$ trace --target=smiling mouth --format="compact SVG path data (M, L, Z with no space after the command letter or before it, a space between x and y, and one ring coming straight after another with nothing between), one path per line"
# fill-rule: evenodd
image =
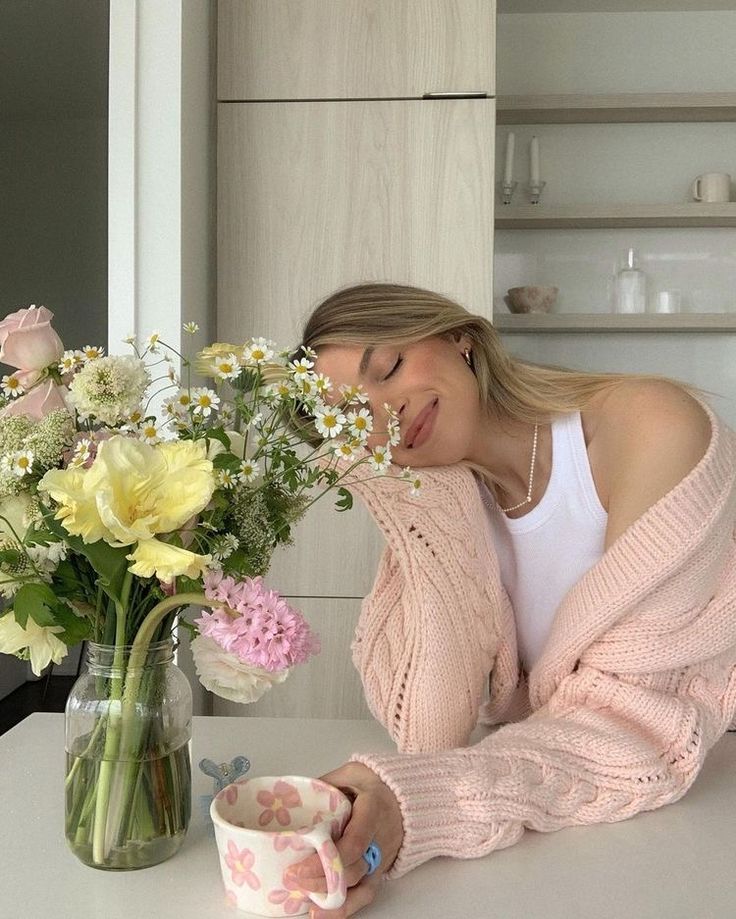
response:
M411 442L407 444L407 449L412 449L418 438L429 420L432 416L438 402L438 397L431 404L427 411L424 419L418 429L414 433L412 437Z

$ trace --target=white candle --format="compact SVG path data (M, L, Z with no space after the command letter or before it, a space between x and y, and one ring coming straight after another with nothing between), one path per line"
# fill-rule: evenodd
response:
M530 184L534 185L540 183L540 171L539 148L539 139L534 135L531 140L530 151L531 168L530 173Z
M507 136L506 145L505 163L504 182L507 185L511 183L513 179L513 164L515 140L515 136L513 132L509 132Z

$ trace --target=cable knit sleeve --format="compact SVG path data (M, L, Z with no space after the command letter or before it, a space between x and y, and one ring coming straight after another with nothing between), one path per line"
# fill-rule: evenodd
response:
M501 601L493 592L495 582L487 577L489 557L478 557L466 515L448 516L447 507L467 507L471 490L478 489L471 475L449 467L422 470L422 495L412 498L407 482L388 477L362 483L350 482L349 487L360 495L388 540L372 590L364 600L353 644L353 660L360 674L368 704L374 716L384 724L400 751L426 751L447 749L467 743L476 723L486 683L499 647L498 618L493 612Z
M728 728L736 713L736 542L734 538L736 453L733 437L724 433L692 474L630 527L564 599L557 613L551 639L531 676L532 714L522 722L504 725L473 746L432 753L373 755L355 754L351 759L372 768L398 797L404 822L404 843L387 876L393 879L435 856L474 858L517 843L527 829L550 833L570 826L620 821L680 799L700 772L707 752Z

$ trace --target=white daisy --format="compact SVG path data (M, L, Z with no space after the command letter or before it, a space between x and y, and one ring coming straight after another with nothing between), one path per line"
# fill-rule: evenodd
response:
M74 449L72 458L68 465L74 467L81 467L90 459L92 441L86 438L80 440L76 445Z
M353 411L347 413L347 420L349 424L350 433L362 441L366 440L373 429L373 419L367 409L361 409L357 412Z
M245 363L260 363L272 359L274 355L273 347L274 343L264 338L252 339L244 348L243 354Z
M154 331L149 335L147 339L148 347L151 353L158 353L158 347L160 336L160 332Z
M0 384L5 395L10 397L15 398L21 395L25 392L24 388L15 374L11 374L9 375L4 375L0 381Z
M30 450L21 450L13 453L11 459L10 468L12 473L18 477L22 477L31 472L34 458L34 453Z
M220 407L219 416L221 424L226 427L230 425L235 420L235 413L234 406L230 403L222 403Z
M360 443L353 441L341 441L332 448L334 455L341 459L352 460L361 454L362 450L362 446Z
M188 411L193 405L193 394L188 391L190 390L182 389L172 398L172 404L176 413L180 415Z
M58 364L58 369L61 374L72 373L78 364L76 354L82 352L77 352L73 350L65 350Z
M196 334L199 330L199 325L195 322L191 321L183 324L183 331L190 334Z
M364 404L368 402L368 397L360 385L352 385L342 384L340 387L340 391L344 400L349 404L359 403Z
M136 426L142 421L143 417L143 413L141 409L137 409L130 413L127 420L132 425Z
M387 424L387 432L389 436L389 442L393 447L399 444L401 439L400 430L400 426L398 420L394 418L390 418Z
M226 469L220 469L215 471L215 478L218 485L226 489L231 489L235 486L237 479L235 475Z
M301 358L289 363L288 367L292 372L293 378L297 381L301 382L302 379L311 376L311 370L314 366L314 362L309 361L305 358Z
M315 409L315 425L319 433L324 437L334 437L341 433L344 427L347 423L347 419L338 407L321 404Z
M261 472L260 465L257 461L249 460L245 460L241 462L239 469L239 476L241 480L247 483L252 483Z
M104 355L104 348L97 346L86 345L82 350L85 361L91 361L101 357Z
M369 460L369 465L377 472L382 473L386 472L392 460L392 456L390 446L386 445L385 447L375 447Z
M241 371L241 365L236 355L232 353L226 356L217 358L211 366L211 369L216 377L223 379L234 379L238 377Z
M138 437L146 443L153 445L160 442L160 428L156 425L155 421L149 419L143 422L138 429Z
M315 389L320 396L323 396L327 393L331 392L333 387L329 377L323 374L314 375L313 383Z
M205 388L194 388L191 393L191 398L194 414L200 415L204 417L209 417L212 412L217 410L221 400L217 394L212 390Z
M306 357L311 359L316 360L317 354L315 350L308 346L302 345L300 349Z

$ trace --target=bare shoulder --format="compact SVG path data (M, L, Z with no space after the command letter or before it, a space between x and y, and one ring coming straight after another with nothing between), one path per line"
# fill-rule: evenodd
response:
M598 455L603 458L604 472L608 487L608 504L609 518L606 546L610 545L626 528L681 481L699 462L707 451L712 435L710 419L700 403L679 387L666 381L646 381L632 380L611 389L597 405L596 447Z

